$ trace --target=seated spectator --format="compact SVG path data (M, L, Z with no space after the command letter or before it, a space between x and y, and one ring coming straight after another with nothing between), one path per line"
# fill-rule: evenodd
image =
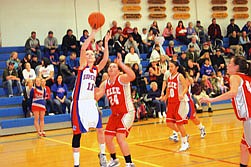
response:
M20 78L18 78L18 74L14 67L15 62L10 61L7 68L4 69L3 76L3 87L8 89L8 97L13 97L13 86L17 86L18 90L18 92L21 96L22 95L24 94L21 92L23 92L20 80Z
M75 52L73 52L69 55L71 56L66 57L66 64L69 68L71 72L73 72L74 75L77 75L77 70L79 66L79 60L77 60L77 56Z
M158 21L154 20L150 27L149 31L153 30L152 31L155 36L158 36L160 33L157 22Z
M125 43L124 48L125 46L125 51L128 52L129 52L130 48L133 47L134 47L135 52L139 55L140 55L140 52L139 51L137 42L134 40L132 35L130 34L128 37L128 38Z
M50 59L58 59L59 55L58 47L58 43L57 38L56 39L53 35L53 33L54 32L50 31L49 30L48 35L45 39L44 42L44 48L45 54L44 56Z
M114 47L116 54L119 53L121 54L123 62L127 53L125 49L125 43L126 41L122 35L120 35L118 40L115 41L114 46Z
M211 60L212 64L213 67L216 72L218 71L222 71L221 72L223 75L224 76L226 72L226 63L224 57L223 57L220 49L217 49L216 51L216 55L212 56Z
M143 47L142 38L140 34L138 32L138 28L136 27L133 28L133 33L130 34L134 37L132 38L137 42L138 48L140 53L143 53Z
M150 63L151 63L149 69L149 77L150 83L153 82L157 82L159 88L161 89L162 87L163 77L163 73L162 75L161 70L159 66L157 65L159 61L157 60L151 60Z
M188 25L187 29L186 27L187 33L187 40L188 38L191 42L191 38L193 38L193 36L196 40L197 42L199 39L194 28L193 27L193 23L191 22L189 22Z
M76 38L73 34L73 32L70 28L69 30L68 28L67 33L63 38L62 43L62 47L61 45L63 53L66 56L68 56L68 52L74 52L78 55L76 56L79 56L79 48Z
M118 40L120 35L122 35L125 40L126 40L128 39L124 37L123 32L121 27L119 27L118 26L117 31L114 35L113 37L113 41L117 41Z
M216 39L218 39L222 40L223 38L223 37L221 33L221 29L219 25L217 24L216 23L216 18L213 18L212 20L212 24L209 25L208 30L208 34L210 37L211 42L214 44Z
M162 74L164 75L166 71L167 71L169 67L168 63L169 59L169 57L165 55L161 55L160 57L159 66Z
M199 67L203 67L201 66L205 63L205 59L209 59L209 64L212 65L211 59L209 53L210 52L205 52L198 60Z
M174 45L174 41L169 41L169 45L166 49L166 55L168 55L171 59L174 53L175 55Z
M174 54L171 60L177 62L178 62L179 65L180 63L180 62L178 58L178 54Z
M132 86L138 87L137 88L137 90L140 95L145 94L147 91L146 86L148 82L147 79L148 78L142 77L142 70L140 70L139 65L136 63L135 62L132 66L132 70L134 71L136 77L134 78L136 79L131 82Z
M50 65L50 60L48 58L44 57L42 60L42 63L40 68L39 69L39 77L45 79L46 81L46 86L52 87L51 86L53 85L54 79L54 67L51 63Z
M174 39L173 32L173 28L171 22L168 22L166 26L163 31L162 36L166 39L164 40L168 40L169 41Z
M26 54L22 60L21 61L21 69L24 70L25 69L25 65L26 63L30 63L31 61L31 55L30 54Z
M248 36L247 35L246 31L243 31L241 37L240 35L240 40L239 41L242 46L245 53L246 60L247 59L251 59L250 56L250 51L249 51L251 47L251 43Z
M10 58L7 60L6 64L7 62L7 67L9 63L10 62L14 63L14 68L16 71L21 70L21 66L22 66L20 59L18 57L18 53L17 52L13 52L10 54Z
M156 38L154 34L153 35L153 30L149 30L147 40L148 38L148 42L152 45L149 46L149 51L147 52L151 52L154 44L155 44L155 38Z
M240 30L239 26L235 24L235 20L236 19L232 18L230 19L230 23L227 27L227 33L226 37L230 37L232 34L234 30L238 36L240 32Z
M190 45L187 52L186 53L188 59L192 59L193 61L193 62L197 63L197 62L199 58L198 54L197 53L196 51L195 53L195 49L194 45Z
M178 23L178 26L176 28L176 39L180 41L182 44L188 45L190 41L187 39L187 31L183 24L183 21L180 20Z
M197 45L197 40L195 36L193 36L191 37L191 41L188 45L188 47L189 49L191 45L193 45L196 53L198 54L196 55L200 55L201 50L198 44Z
M67 65L66 64L66 57L63 55L60 56L60 61L59 74L62 75L63 80L64 84L65 82L69 90L73 90L76 78L76 75L75 77L74 72L71 72L71 71Z
M133 31L133 29L131 27L131 23L128 21L126 21L125 26L123 30L122 36L123 35L125 39L129 38L129 33L130 35Z
M160 59L161 54L160 49L160 45L159 44L155 44L154 48L151 53L150 57L150 61L156 60L159 61Z
M124 63L126 64L130 64L131 68L133 64L136 63L140 65L141 62L138 54L136 52L135 54L134 48L132 45L130 48L130 52L128 53L127 54L125 57Z
M210 79L213 89L214 95L212 96L217 96L222 94L221 89L220 81L218 77L217 77L215 73L212 73L212 75Z
M178 61L179 59L180 64L184 69L185 71L188 67L188 60L187 56L185 52L182 52L180 57L178 57Z
M45 104L46 108L46 115L49 115L49 113L54 113L55 115L55 111L53 107L53 101L51 97L51 89L47 86L46 85L46 81L47 80L43 79L41 81L41 87L45 90L45 94L46 106Z
M162 90L158 89L158 84L155 82L151 82L150 86L151 88L148 93L147 98L149 99L150 97L151 101L151 102L156 111L156 115L158 112L158 116L161 120L163 117L166 118L166 106L165 102L161 100L161 91Z
M217 71L217 77L219 81L220 85L221 93L224 93L228 91L228 87L226 86L225 86L224 82L224 78L221 72L222 71Z
M67 108L68 110L68 114L70 112L70 108L71 102L67 97L67 89L68 91L66 84L63 83L63 79L61 75L58 75L55 83L52 85L51 90L53 93L53 99L55 110L58 111L59 114L62 114L66 112L67 111L63 111L63 105L62 107L63 103Z
M37 55L39 60L41 60L41 55L40 44L39 39L36 38L36 32L32 31L31 33L31 37L27 39L25 45L25 49L27 54L34 55L34 54Z
M118 32L117 21L113 20L112 23L112 27L110 28L112 39L117 32Z
M81 46L88 37L89 37L89 33L87 29L85 29L84 31L83 29L83 34L80 39L80 44Z
M28 61L25 65L25 69L22 71L23 77L23 81L22 82L25 86L27 81L28 80L32 80L30 81L34 82L36 77L35 70L31 68L30 62L29 64Z
M200 21L197 21L196 23L195 30L199 38L199 43L202 45L205 41L206 43L206 41L208 37L205 30L203 26L202 26Z
M142 38L142 44L143 48L142 49L142 53L148 53L149 51L149 49L151 46L152 45L150 41L148 41L148 35L147 30L148 29L144 28L143 27L141 36Z
M41 63L38 59L37 55L32 55L31 62L30 61L31 67L31 68L35 70L36 76L39 76L39 69L41 65Z
M239 37L236 32L237 31L234 31L230 34L229 39L229 46L231 50L234 54L241 55L243 55L243 49L241 45L238 43L240 43L239 41Z
M247 21L247 22L243 27L241 31L241 32L246 31L246 33L249 37L251 40L251 21Z
M211 75L212 77L212 73L216 73L215 72L213 68L211 64L210 66L210 60L207 58L205 58L205 61L200 70L200 72L201 76L205 75L210 77Z
M194 79L194 82L198 82L200 77L200 65L199 67L198 63L194 63L192 59L189 59L188 61L188 65L187 70L188 74Z
M30 117L31 117L32 114L31 109L31 105L30 92L33 87L33 81L31 80L27 80L25 87L23 90L23 94L22 107L24 115L25 118Z

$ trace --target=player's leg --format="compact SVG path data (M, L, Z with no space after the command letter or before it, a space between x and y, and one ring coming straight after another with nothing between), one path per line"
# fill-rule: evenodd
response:
M241 151L240 160L240 165L241 167L245 167L245 165L247 166L249 161L249 157L251 152L251 130L250 132L251 124L251 120L246 120L248 121L243 121L243 129L244 131L240 147L240 153Z
M247 146L246 145L241 143L240 146L240 167L247 167L249 161L249 157L250 153Z
M40 130L42 134L43 137L46 137L44 130L44 121L45 111L40 111L39 114L39 120Z
M73 154L74 163L74 167L79 167L80 151L80 145L81 133L79 134L73 134L72 142Z
M34 116L34 125L39 136L41 136L41 133L39 123L39 113L40 112L37 111L33 112Z
M197 117L194 118L190 120L199 128L200 132L201 139L202 138L204 138L206 134L205 127L204 126Z
M108 162L107 167L113 167L118 166L120 165L119 161L116 156L116 154L115 145L113 141L114 137L114 135L105 134L105 141L107 149L110 154L111 158L112 159Z
M100 153L98 155L100 162L100 166L102 167L106 167L107 165L107 161L105 151L106 146L105 143L105 139L104 132L102 128L96 128L97 135L97 139L99 144L100 149Z
M167 113L166 118L167 126L171 129L173 130L173 135L169 137L169 139L175 141L173 142L177 142L179 141L178 134L179 130L175 122L176 120L174 118L174 114L175 116L174 112L175 108L178 108L176 107L180 104L179 103L175 104L175 105L171 103L172 104L168 104L167 107Z

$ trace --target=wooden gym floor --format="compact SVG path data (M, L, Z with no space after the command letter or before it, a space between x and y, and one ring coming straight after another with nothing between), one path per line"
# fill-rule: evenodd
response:
M239 167L239 145L242 134L242 123L236 119L232 109L224 110L214 111L213 116L210 117L207 112L198 115L200 119L206 127L207 134L205 139L201 139L198 128L190 121L186 128L187 131L190 136L189 140L190 148L187 152L176 152L179 148L180 144L168 140L169 135L173 132L168 128L164 122L160 122L158 118L141 121L135 123L127 140L129 144L133 160L137 167L176 167L180 166L187 167L191 166L196 167L206 166L215 167ZM0 166L7 167L13 166L18 167L73 167L73 162L71 144L72 133L71 129L63 129L59 130L47 131L47 138L38 138L36 134L32 133L17 135L2 137L0 139ZM97 155L99 151L95 131L92 131L82 136L81 141L81 149L80 162L82 167L98 167L98 159ZM117 154L122 166L124 166L124 159L116 143Z

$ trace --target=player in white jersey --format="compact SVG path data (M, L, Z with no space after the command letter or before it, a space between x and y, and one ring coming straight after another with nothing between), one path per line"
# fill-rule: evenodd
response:
M83 44L81 48L80 59L80 64L74 90L73 91L73 99L71 107L71 114L73 133L73 137L72 142L74 162L74 167L79 167L80 145L81 133L85 133L91 128L96 128L97 132L98 142L100 146L100 151L99 155L100 161L100 167L106 167L105 144L104 133L102 127L102 119L100 114L98 111L94 97L94 92L96 77L99 71L101 71L105 66L108 60L108 41L110 38L110 33L108 32L105 38L105 49L103 58L101 62L96 66L94 66L95 56L94 52L90 50L86 50L92 39L94 39L98 29L92 29L92 32L88 38Z
M230 90L227 92L221 95L214 98L202 98L201 97L200 102L210 102L210 103L223 100L232 99L232 103L236 116L238 120L243 121L243 134L240 146L240 167L247 167L248 165L249 158L251 151L251 100L250 102L251 96L251 64L247 62L245 58L242 56L236 56L232 58L231 59L228 66L227 67L227 71L229 75L230 73Z

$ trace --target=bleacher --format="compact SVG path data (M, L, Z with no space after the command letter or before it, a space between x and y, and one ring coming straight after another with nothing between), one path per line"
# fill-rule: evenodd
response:
M34 118L24 118L21 104L23 96L15 96L11 98L7 97L7 89L2 87L2 76L4 68L6 68L6 60L8 60L12 51L18 52L19 59L23 59L25 55L25 51L24 47L16 47L6 47L0 48L0 76L1 74L0 81L0 136L5 135L23 133L35 131L33 124ZM45 130L55 129L62 128L67 128L71 127L70 120L70 114L62 114L60 115L55 115L45 116ZM219 109L230 108L231 106L230 101L227 100L222 102L213 104L213 110ZM142 68L145 69L149 63L149 59L147 59L147 54L140 54ZM187 46L181 45L178 41L174 40L175 46L181 48L178 50L183 51L187 50ZM108 117L111 113L110 109L103 110L103 117ZM169 42L165 41L163 45L164 50L166 48ZM228 46L228 39L224 39L224 46ZM114 55L110 55L110 58L112 61L117 57ZM17 89L14 87L14 94L17 93ZM71 96L71 92L68 92L68 96Z

